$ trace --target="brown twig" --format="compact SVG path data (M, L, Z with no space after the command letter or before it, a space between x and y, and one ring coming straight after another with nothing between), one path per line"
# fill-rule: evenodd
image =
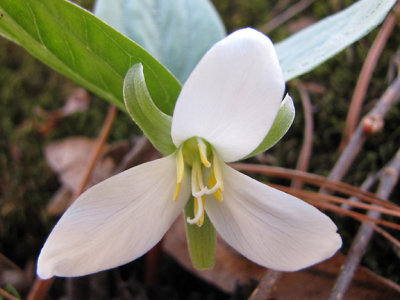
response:
M281 25L294 16L298 14L304 10L313 3L313 0L301 0L296 3L280 14L275 17L267 23L259 28L259 30L265 33L271 32L273 30Z
M348 253L347 258L342 268L342 270L338 278L330 296L330 300L338 300L343 299L344 296L360 263L361 259L365 253L366 249L373 234L374 230L368 223L364 223L359 230ZM396 154L394 158L383 170L380 183L377 194L384 199L388 199L388 198L396 184L398 180L400 171L400 149ZM368 217L379 219L380 213L376 211L369 211Z
M337 162L327 178L339 181L344 177L360 151L369 135L382 129L383 123L383 119L394 103L396 101L400 98L400 74L398 76L385 92L371 111L363 118ZM323 187L320 192L324 194L329 192Z
M366 58L357 82L346 119L346 124L343 137L341 142L340 149L343 149L347 144L354 131L359 118L362 105L374 70L378 60L387 41L397 22L397 16L392 12L386 19L381 28L370 49Z
M327 195L322 195L316 192L309 191L298 189L293 189L293 188L280 185L268 184L273 187L281 190L287 193L289 193L303 199L309 199L312 201L337 203L341 204L345 203L356 208L374 211L396 217L400 217L400 207L394 210L393 208L389 209L375 205L371 205L363 203L357 202L352 202L352 201L335 196ZM340 208L345 211L347 211L346 209Z
M376 204L384 207L397 209L396 205L383 200L374 194L351 185L341 182L329 179L325 177L296 170L282 168L262 165L250 164L245 164L236 163L230 165L238 170L245 172L249 172L290 179L297 178L301 178L301 180L307 183L341 193L359 198L367 202Z
M318 94L322 94L326 93L326 87L318 83L312 82L305 82L298 80L300 79L295 79L286 83L288 87L289 86L300 87L306 91L312 93Z
M1 253L0 254L0 261L2 262L9 267L17 271L22 277L26 278L26 275L23 270L9 259L6 256Z
M349 216L353 218L362 222L371 222L385 226L392 229L400 230L400 225L395 223L384 220L379 219L364 215L364 214L351 211L344 210L338 206L331 204L318 201L309 199L308 198L307 202L315 206L319 207L323 209L327 209L340 214Z
M95 147L92 154L90 162L88 166L84 177L80 185L80 187L73 199L75 199L84 191L91 176L93 172L94 168L108 137L112 127L113 122L116 116L117 110L114 106L110 106L105 120L98 139ZM31 290L28 295L27 300L41 300L45 298L54 280L54 277L47 280L43 280L39 278L36 279Z
M28 295L27 300L40 300L45 299L52 284L55 278L56 277L52 277L52 278L45 280L44 280L37 278L36 279Z
M5 290L1 288L0 289L0 295L6 298L6 299L13 300L20 300L20 298L18 298L12 295Z
M367 191L371 189L371 188L377 181L379 178L380 174L379 172L377 173L369 174L362 184L360 188L362 190ZM351 204L345 203L341 205L341 207L348 210L351 209ZM348 201L351 202L357 202L360 200L356 197L350 197Z
M263 300L268 299L269 296L272 291L273 288L282 276L282 272L273 270L268 270L264 276L261 279L257 287L253 292L249 298L249 300Z
M308 94L304 88L299 87L299 90L301 97L304 113L305 122L304 137L302 146L299 157L297 163L296 169L304 172L308 170L310 159L312 153L313 133L314 129L313 122L312 107L310 98ZM303 182L299 179L292 179L291 187L297 189L301 189Z
M376 232L380 234L389 241L396 247L399 249L400 249L400 241L397 239L392 235L385 230L373 223L369 223L369 224L375 231Z
M321 201L320 196L322 196L317 193L311 193L304 196L304 191L298 190L294 190L284 186L274 185L269 185L271 186L293 195L297 197L301 198L305 201L315 206L323 209L327 209L340 214L345 215L352 217L357 220L364 222L373 222L393 229L400 230L400 225L395 223L367 216L361 213L345 210L339 206L328 203L325 201Z

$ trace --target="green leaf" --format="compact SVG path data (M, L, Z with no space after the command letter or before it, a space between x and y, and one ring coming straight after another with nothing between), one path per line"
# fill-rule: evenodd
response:
M268 133L260 145L251 153L247 156L245 158L251 157L259 153L267 150L276 144L286 133L289 129L294 120L295 114L295 109L292 98L287 94L281 104L280 108L272 126Z
M313 69L345 48L351 44L364 36L378 25L382 21L397 0L361 0L346 9L334 15L328 17L304 29L281 42L276 44L276 48L285 79L287 81L307 72Z
M189 224L185 221L189 252L192 262L193 266L199 270L208 269L212 268L214 264L215 259L216 239L216 231L214 227L208 217L205 211L205 216L203 225L199 228L197 225L193 225ZM194 201L193 197L191 197L185 207L185 218L193 218L194 205Z
M223 38L226 33L223 24L211 2L207 0L149 0L145 1L131 0L96 0L95 14L110 25L145 48L175 74L179 80L183 83L206 51L216 42Z
M101 97L123 109L124 107L122 94L123 80L128 70L134 63L142 62L146 74L149 92L156 105L166 114L172 114L175 103L181 87L175 77L162 65L141 47L101 21L90 13L69 1L61 0L0 0L0 34L22 46L34 56L56 70L84 86Z
M124 82L123 94L126 108L132 118L142 130L147 137L152 143L162 154L167 155L173 153L176 149L171 137L171 131L172 117L160 111L153 101L147 89L142 63L139 63L132 66L126 75Z

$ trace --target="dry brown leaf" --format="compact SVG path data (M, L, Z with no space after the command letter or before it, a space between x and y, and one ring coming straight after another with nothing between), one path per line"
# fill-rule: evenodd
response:
M72 91L63 107L62 107L58 110L62 117L65 117L77 112L82 112L87 110L89 106L90 102L90 96L88 92L84 89L82 88L78 88Z
M45 149L45 156L50 166L59 176L61 183L70 189L75 193L78 189L87 168L96 143L96 140L83 137L73 137L48 144ZM95 183L105 179L110 175L115 165L111 158L106 157L101 159L96 165L93 175L89 184ZM108 150L108 146L106 146L102 153L105 154Z
M97 141L84 137L72 137L66 139L48 144L45 149L45 155L46 159L53 171L57 173L60 181L62 185L49 202L46 209L49 215L61 215L68 207L71 201L71 198L75 195L79 188L84 176ZM129 146L129 142L120 142L113 145L104 147L100 158L96 165L88 185L89 186L93 185L111 176L116 166L128 150Z
M239 254L225 243L222 239L218 239L216 254L216 260L214 268L210 270L200 271L193 268L188 254L184 224L184 219L180 216L166 235L163 244L164 250L177 260L181 265L204 280L213 284L225 292L232 293L238 285L247 285L259 280L266 273L266 269L251 262ZM327 299L343 264L345 259L343 254L337 253L334 257L324 262L307 269L301 271L290 273L284 273L271 294L271 299L287 300L300 299L314 300ZM378 276L365 268L360 267L357 272L345 300L371 299L369 300L388 299L400 299L400 287L394 283Z

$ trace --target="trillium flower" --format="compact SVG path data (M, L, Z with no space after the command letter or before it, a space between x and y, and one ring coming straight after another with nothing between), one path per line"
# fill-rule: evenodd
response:
M119 266L140 257L154 246L163 236L180 213L191 196L194 200L193 216L186 219L190 226L202 226L206 214L222 238L241 254L257 264L277 270L292 271L304 268L331 257L341 246L341 239L333 222L324 214L312 206L294 197L263 184L231 168L227 163L245 158L261 143L271 127L279 109L285 90L283 75L272 43L266 36L252 29L244 29L235 32L213 46L200 61L184 85L176 103L172 119L171 137L177 150L169 156L129 169L94 186L81 195L64 214L49 236L41 252L38 262L38 275L44 279L54 276L80 276Z

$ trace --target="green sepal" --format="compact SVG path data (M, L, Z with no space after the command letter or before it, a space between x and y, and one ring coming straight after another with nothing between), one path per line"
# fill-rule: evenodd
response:
M251 153L244 158L248 158L267 150L276 144L286 133L288 131L294 120L295 114L295 109L293 101L291 97L287 94L281 104L280 108L272 126L268 133L264 139L258 147Z
M201 270L213 268L215 259L216 239L216 231L213 225L205 212L204 224L200 227L194 224L193 225L186 222L187 217L192 218L194 209L194 200L192 196L187 203L184 210L185 214L185 220L186 230L189 252L192 263L195 268Z
M126 109L130 115L154 146L157 149L164 155L168 155L174 152L176 149L171 137L171 131L172 117L162 112L154 103L147 88L143 70L143 65L139 63L132 66L127 73L124 80L123 89L123 96Z

